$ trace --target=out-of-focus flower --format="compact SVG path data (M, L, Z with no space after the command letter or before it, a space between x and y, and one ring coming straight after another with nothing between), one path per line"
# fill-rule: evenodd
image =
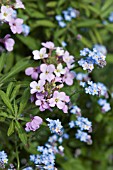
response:
M26 125L26 126L25 130L29 132L30 131L36 131L38 128L39 130L39 128L43 121L42 118L38 117L40 116L36 116L32 118L31 122L27 122Z

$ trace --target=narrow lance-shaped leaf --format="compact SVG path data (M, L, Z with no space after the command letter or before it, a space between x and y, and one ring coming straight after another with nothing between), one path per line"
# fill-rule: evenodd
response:
M2 99L5 105L10 109L12 113L14 113L13 108L10 101L8 97L4 92L5 91L0 90L0 96Z

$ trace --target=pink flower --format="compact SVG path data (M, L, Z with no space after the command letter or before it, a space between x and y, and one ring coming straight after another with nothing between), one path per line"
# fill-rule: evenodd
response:
M25 7L23 3L22 4L21 0L16 0L15 8L18 9L16 8L20 8L25 9Z
M31 76L32 79L37 80L39 72L40 72L38 67L36 68L30 67L26 69L25 72L26 75Z
M73 84L73 80L75 76L74 77L74 73L69 71L69 69L66 69L66 72L63 78L62 77L63 83L64 81L67 85L71 86Z
M33 94L37 92L41 92L44 91L44 87L43 86L45 83L45 81L43 81L39 80L38 83L35 81L31 82L30 85L31 88L30 93Z
M46 58L48 57L48 54L46 54L46 48L41 48L40 51L36 50L33 51L34 59L35 60Z
M42 45L43 46L49 49L54 49L54 43L50 41L49 41L45 43L41 43Z
M42 73L40 75L40 79L42 80L46 80L50 82L51 82L51 79L52 81L55 77L55 75L53 73L55 69L55 66L52 64L49 65L43 64L40 66L40 69Z
M1 6L0 20L9 22L12 18L13 10L13 9L7 6Z
M63 61L66 63L68 68L70 69L72 66L73 61L74 63L74 57L69 55L69 53L70 52L66 51L63 56Z
M69 102L69 98L70 97L66 96L67 95L63 92L54 91L53 98L49 99L49 103L50 107L55 107L55 105L60 109L64 110L62 109L65 108L65 102Z
M2 39L0 39L0 42L3 43L7 51L9 51L9 52L13 50L13 45L14 47L15 42L11 37L10 39L10 34L8 34Z
M26 128L24 129L28 132L31 131L35 131L39 128L43 121L42 118L38 117L40 116L37 116L33 117L34 118L30 121L32 122L27 122L26 124Z
M15 34L18 33L18 34L22 33L22 29L23 19L18 18L16 19L12 18L10 22L9 23L11 31Z

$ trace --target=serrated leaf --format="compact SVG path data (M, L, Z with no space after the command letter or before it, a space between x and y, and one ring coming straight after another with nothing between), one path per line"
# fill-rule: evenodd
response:
M12 112L13 113L14 113L13 108L10 101L8 97L4 92L5 91L0 90L0 96L2 99L4 103Z
M12 91L14 83L15 82L10 82L7 88L7 89L6 93L9 98Z
M13 90L12 94L11 95L10 102L11 100L12 102L13 98L14 100L17 95L21 86L19 83L17 86L16 84L16 86Z
M19 122L17 121L16 120L16 125L19 137L23 144L26 145L27 143L27 136L24 130L23 129L23 128Z
M7 132L7 135L10 136L13 132L14 134L14 121L12 119L12 122L11 122Z

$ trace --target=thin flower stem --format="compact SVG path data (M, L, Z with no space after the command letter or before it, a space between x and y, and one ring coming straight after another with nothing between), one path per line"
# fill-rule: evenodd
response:
M16 152L17 164L17 170L20 170L20 163L19 158L18 149L16 145Z

